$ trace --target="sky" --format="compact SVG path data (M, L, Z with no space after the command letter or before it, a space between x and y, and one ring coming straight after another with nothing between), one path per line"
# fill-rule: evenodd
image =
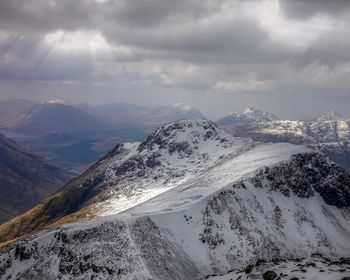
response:
M280 117L295 119L300 118L310 118L334 109L350 117L350 0L268 0L264 1L204 0L0 0L0 99L21 98L41 101L60 99L73 103L86 103L97 105L113 102L127 102L153 106L182 102L194 106L207 116L214 119L246 107L255 107L272 112Z

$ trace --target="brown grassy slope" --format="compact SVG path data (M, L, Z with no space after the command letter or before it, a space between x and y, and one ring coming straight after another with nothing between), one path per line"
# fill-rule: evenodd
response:
M35 207L27 212L1 225L0 226L0 243L3 243L45 228L58 223L69 222L86 217L86 213L87 209L82 209L89 205L89 200L98 195L101 191L101 189L97 188L100 184L101 178L97 173L97 164L90 168L80 176L72 180L65 186L57 192L45 199Z
M15 216L23 213L38 203L46 196L54 192L67 181L70 177L67 172L48 164L41 158L31 154L26 151L16 143L0 134L0 218L0 224Z

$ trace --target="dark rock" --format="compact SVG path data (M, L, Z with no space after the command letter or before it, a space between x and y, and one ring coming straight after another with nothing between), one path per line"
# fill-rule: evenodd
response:
M254 267L252 264L249 264L245 269L245 273L248 274L250 274L252 271Z
M273 280L277 278L278 277L276 273L273 271L268 271L266 272L262 275L262 276L264 280Z
M255 266L259 266L264 264L267 262L265 260L261 259L259 259L259 261L258 259L255 265Z
M349 265L350 265L350 258L341 257L339 260L339 261L342 265L346 265L344 264Z
M333 261L329 263L328 266L337 265L335 266L340 266L341 264L341 262L339 261Z
M323 255L320 253L314 253L310 255L312 256L310 257L318 257L323 258Z
M28 260L31 256L31 254L26 248L26 247L19 244L19 245L16 246L14 256L15 254L15 259L19 258L20 261L24 260Z
M315 269L316 265L316 264L312 262L307 262L305 265L305 267L314 267Z
M326 203L340 208L350 206L350 175L346 170L331 162L324 156L318 153L305 153L291 156L291 160L279 165L272 167L267 170L264 168L256 172L255 176L249 179L250 183L259 188L267 188L272 191L278 191L288 197L291 192L296 195L303 198L308 198L314 196L315 192L319 193Z

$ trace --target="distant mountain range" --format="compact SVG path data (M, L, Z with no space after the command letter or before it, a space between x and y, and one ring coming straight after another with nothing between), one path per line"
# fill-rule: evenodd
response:
M0 226L0 241L5 242L15 238L20 238L0 251L0 277L4 279L169 279L276 279L288 272L288 279L313 275L312 279L340 279L344 276L349 276L350 232L350 174L321 154L303 146L286 143L260 143L247 138L233 137L222 130L213 122L202 119L177 121L162 126L140 142L118 144L115 148L80 176L72 180L61 189L24 214Z
M0 223L24 212L35 205L46 196L54 192L72 176L58 168L48 164L41 158L27 152L12 140L9 139L0 134L0 219Z
M13 138L28 149L49 158L53 164L77 173L85 169L113 147L117 142L140 140L151 131L162 124L179 119L192 119L204 117L197 109L185 104L179 104L153 107L149 107L125 103L113 103L94 107L86 104L70 105L60 100L54 100L44 103L37 103L27 100L17 100L0 101L0 131L9 137Z
M107 120L108 120L118 127L124 128L143 127L148 127L155 128L161 125L172 121L184 119L192 119L205 118L205 116L196 109L189 105L180 103L172 105L167 105L155 107L150 107L127 103L112 103L104 105L93 107L86 104L80 104L78 107L92 114L100 116Z
M41 136L56 132L61 133L86 132L89 131L98 131L111 129L111 124L104 120L74 107L72 106L60 103L41 103L43 104L38 104L28 110L20 112L11 118L3 122L3 126L9 130L12 131L33 136Z
M217 124L235 135L250 137L258 141L287 142L298 144L308 144L323 143L345 141L350 139L350 120L344 118L338 113L334 111L330 112L310 121L294 120L282 120L270 113L254 108L248 108L241 112L228 115L218 120Z
M16 133L27 134L33 136L41 136L53 133L64 133L91 132L130 128L149 128L153 129L165 123L181 119L195 119L204 117L199 111L187 104L179 104L154 107L149 107L125 103L113 103L94 107L86 104L74 105L65 104L63 101L55 100L44 103L37 104L31 101L23 100L9 100L0 102L0 127Z
M268 112L253 108L247 108L244 111L230 114L218 120L217 124L233 135L243 137L249 137L257 141L268 142L287 142L295 144L303 144L320 151L345 168L350 170L350 120L343 117L338 113L334 111L325 114L313 120L304 121L302 120L282 120Z

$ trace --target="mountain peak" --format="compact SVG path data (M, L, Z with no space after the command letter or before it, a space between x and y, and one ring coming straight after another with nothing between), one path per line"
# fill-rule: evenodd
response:
M100 131L110 129L110 123L96 116L90 114L73 106L56 101L51 101L53 102L39 104L21 114L18 118L15 124L10 129L16 132L31 135L39 136L57 132L62 133L71 133L93 131Z
M262 110L252 107L248 107L246 108L241 112L245 114L252 113L261 113L262 111Z
M191 106L191 105L183 103L178 103L171 105L176 109L177 109L181 111L187 111L195 109Z
M225 133L213 122L205 119L201 119L189 120L180 120L169 123L159 128L145 139L140 145L139 150L144 150L147 146L147 148L152 150L156 146L161 149L167 146L171 143L180 143L191 142L194 144L199 144L202 142L209 140L214 140L223 139L230 136Z
M218 120L217 123L220 125L243 124L245 125L249 123L261 123L273 121L278 119L276 116L271 113L255 108L249 107L243 110L244 111L232 113Z
M342 118L342 115L338 112L334 110L333 110L329 112L324 114L317 118L317 120L323 120L321 121L328 120L337 120Z
M46 102L46 104L60 104L67 105L67 104L64 100L60 100L58 99L56 100L51 100Z
M268 121L276 120L277 118L276 116L269 112L264 111L256 108L251 107L247 107L249 108L244 109L240 114L245 116L252 120L261 121L259 122Z

